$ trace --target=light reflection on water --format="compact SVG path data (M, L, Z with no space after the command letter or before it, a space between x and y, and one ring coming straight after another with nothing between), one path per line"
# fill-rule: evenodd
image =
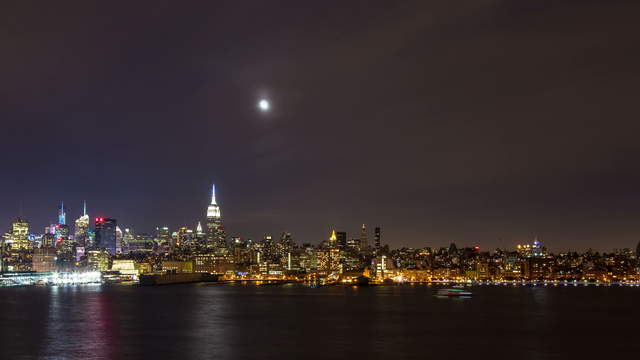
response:
M640 299L640 289L627 288L521 287L488 286L470 287L474 297L467 299L434 297L438 287L418 286L330 287L226 285L207 284L149 287L127 286L73 286L6 288L0 289L0 358L93 359L147 358L260 359L339 359L348 358L389 359L441 357L450 359L474 357L478 359L517 358L589 358L633 353L640 350L640 345L627 339L640 319L636 309ZM607 347L582 347L567 344L608 343Z

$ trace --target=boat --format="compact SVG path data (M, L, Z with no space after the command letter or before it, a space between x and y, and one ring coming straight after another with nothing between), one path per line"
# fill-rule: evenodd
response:
M437 296L458 297L469 297L473 295L470 291L466 291L461 289L451 288L447 288L443 289L439 289L437 292Z

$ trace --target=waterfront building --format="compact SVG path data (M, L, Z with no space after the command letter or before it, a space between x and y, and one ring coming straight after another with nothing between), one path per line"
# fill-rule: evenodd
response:
M12 223L11 238L11 246L12 250L25 249L29 249L33 246L29 240L29 224L27 220L23 218L19 217Z
M133 280L137 279L139 275L146 273L150 273L152 270L151 264L134 260L128 259L117 259L112 262L111 271L118 271L122 276L130 278Z
M87 252L87 266L89 270L96 271L108 271L110 267L109 263L110 261L110 254L104 249L99 249L95 250L91 250ZM114 237L114 249L115 247L115 235Z
M387 279L392 277L392 271L395 267L391 258L387 257L386 255L382 255L373 259L371 263L371 269L370 273L372 278L378 280L382 280Z
M181 273L190 273L194 272L193 265L193 261L184 261L166 260L162 262L162 272Z
M212 185L212 191L211 202L207 209L207 229L206 238L207 246L219 252L224 252L221 250L226 249L226 236L222 220L220 208L216 201L215 185Z
M99 217L95 219L95 247L99 249L104 249L111 255L116 255L116 231L117 223L115 219Z
M230 271L234 271L234 266L227 256L216 254L196 254L193 259L193 271L200 273L223 274Z
M81 247L85 247L89 246L88 239L88 234L90 219L87 213L86 200L83 205L83 213L75 222L74 240L77 245Z
M34 251L32 261L32 270L36 272L52 272L56 270L56 263L57 257L55 249L51 247L35 248Z

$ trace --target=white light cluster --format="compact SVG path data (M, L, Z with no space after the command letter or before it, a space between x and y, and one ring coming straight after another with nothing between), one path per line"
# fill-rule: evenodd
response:
M101 283L102 281L101 272L74 272L72 273L54 273L49 277L48 282L56 285L71 284L80 284Z

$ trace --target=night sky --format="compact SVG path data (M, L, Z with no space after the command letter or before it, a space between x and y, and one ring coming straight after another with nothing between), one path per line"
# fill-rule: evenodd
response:
M326 1L239 1L61 2L1 1L0 64L0 153L2 165L0 215L3 229L22 211L38 233L55 218L58 203L64 199L71 221L79 216L86 198L91 216L115 217L122 227L132 227L138 232L154 232L156 225L193 225L204 218L211 184L215 181L227 234L255 238L290 230L298 243L324 240L332 227L356 237L361 223L382 227L383 241L393 246L481 245L485 249L514 246L538 236L550 250L635 247L640 237L640 134L638 102L640 74L639 1ZM260 98L270 99L273 110L263 114L256 106Z

